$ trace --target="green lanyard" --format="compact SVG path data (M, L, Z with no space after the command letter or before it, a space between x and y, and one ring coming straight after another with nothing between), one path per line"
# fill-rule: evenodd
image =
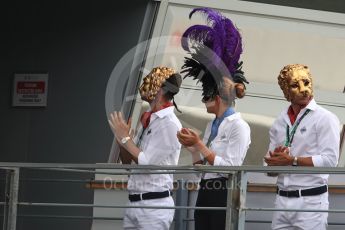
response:
M307 109L301 117L296 122L293 126L291 132L290 131L289 125L287 123L286 132L286 137L284 145L286 147L290 147L294 137L296 131L298 126L303 118L312 110L308 109Z

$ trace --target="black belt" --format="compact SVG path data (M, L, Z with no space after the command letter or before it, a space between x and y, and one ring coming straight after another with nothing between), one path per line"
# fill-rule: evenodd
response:
M222 177L218 177L220 178L201 179L200 184L200 188L204 190L223 190L227 189L227 184L228 178Z
M172 196L172 191L166 190L168 191L158 192L151 192L139 194L130 194L129 196L129 200L132 202L143 200L155 199L168 197L171 196Z
M301 190L297 190L287 191L279 190L279 188L277 188L277 194L281 196L290 197L310 196L319 195L324 193L328 191L328 189L327 185L323 185L323 186L307 189Z

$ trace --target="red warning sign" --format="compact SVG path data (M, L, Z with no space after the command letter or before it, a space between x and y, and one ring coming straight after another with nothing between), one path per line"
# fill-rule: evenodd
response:
M15 74L14 79L13 102L13 106L46 106L47 102L48 78L48 74Z
M17 93L20 94L41 94L45 92L45 82L43 81L31 82L19 81L21 82L17 82Z

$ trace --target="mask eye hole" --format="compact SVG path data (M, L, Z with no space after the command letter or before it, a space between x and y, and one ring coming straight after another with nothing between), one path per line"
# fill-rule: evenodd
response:
M289 86L294 89L298 88L298 84L296 83L294 83Z

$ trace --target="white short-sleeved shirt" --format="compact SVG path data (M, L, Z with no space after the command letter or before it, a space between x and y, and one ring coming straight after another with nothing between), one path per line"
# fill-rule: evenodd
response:
M138 165L177 165L181 149L181 145L177 138L177 132L181 130L182 126L180 122L174 113L174 106L169 107L161 110L151 115L149 126L143 131L142 125L133 141L138 144L141 151L138 157ZM173 174L134 174L129 177L128 184L128 189L130 194L133 194L149 192L159 192L173 189ZM132 172L138 172L139 170L132 170ZM139 171L143 172L144 170Z
M338 164L340 133L340 123L338 119L334 114L318 105L313 98L306 107L299 112L296 122L304 113L307 109L311 110L301 121L296 130L290 149L290 153L292 156L303 157L312 157L312 160L315 167L334 167ZM277 185L281 190L295 190L315 187L327 184L328 180L328 174L278 174ZM288 114L288 106L274 122L270 130L270 143L269 150L272 151L279 146L284 146L284 142L286 137L286 129L288 124L291 132L292 126Z
M216 154L214 161L214 166L238 166L242 165L248 149L251 142L250 135L250 128L248 124L242 119L240 113L237 112L225 118L220 125L218 131L217 135L211 143L208 148ZM210 135L212 126L213 120L209 122L206 128L204 136L203 141L206 144ZM207 179L223 177L227 177L227 175L223 175L218 173L207 173L204 175L204 179Z

